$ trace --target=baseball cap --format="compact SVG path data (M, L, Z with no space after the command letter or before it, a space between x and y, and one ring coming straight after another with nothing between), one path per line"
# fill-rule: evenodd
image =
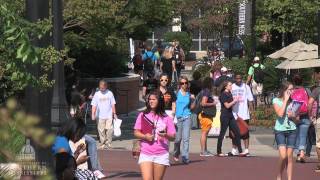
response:
M254 61L260 61L260 59L257 55L255 58L254 56Z
M227 72L229 70L225 67L222 67L221 70L221 72Z

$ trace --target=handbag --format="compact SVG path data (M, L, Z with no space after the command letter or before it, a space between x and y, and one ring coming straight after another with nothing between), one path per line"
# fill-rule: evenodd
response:
M238 116L236 121L239 128L240 134L241 137L246 135L249 131L249 127L248 125L242 118ZM233 132L231 130L229 136L232 138L236 137L235 136Z
M202 107L202 114L209 117L213 117L212 118L216 116L216 107L214 106L210 107Z

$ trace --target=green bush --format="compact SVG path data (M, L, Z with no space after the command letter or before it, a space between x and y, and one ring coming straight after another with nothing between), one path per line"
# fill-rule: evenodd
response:
M208 65L202 65L204 66L200 66L195 70L199 72L200 72L201 76L201 80L202 79L209 76L210 74L211 67Z
M181 46L186 54L188 54L191 48L192 44L192 39L191 35L186 32L168 32L164 34L164 40L167 42L172 42L173 40L177 40L179 41Z
M222 61L222 64L229 69L229 68L231 69L235 72L239 72L243 74L244 76L245 77L246 77L247 71L247 61L249 61L245 58L233 58L230 60L226 60Z

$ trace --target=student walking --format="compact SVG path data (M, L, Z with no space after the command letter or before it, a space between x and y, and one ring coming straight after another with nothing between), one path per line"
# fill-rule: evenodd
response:
M229 126L230 130L234 133L233 145L234 143L238 149L239 153L240 153L239 156L245 156L245 155L242 151L240 136L240 131L232 112L232 107L238 102L238 98L233 98L231 93L232 89L232 83L229 81L225 81L222 83L221 90L221 94L219 98L219 99L221 103L221 114L220 118L221 126L221 130L218 138L217 149L217 156L221 157L226 155L222 153L221 147L222 149L222 142L224 138L227 129Z
M296 136L296 125L294 121L295 117L293 117L293 114L288 107L291 101L290 98L293 89L293 85L289 82L284 82L281 86L279 92L279 96L273 99L273 106L276 113L278 117L274 128L275 132L275 137L279 152L279 163L278 167L277 180L281 180L284 170L287 169L287 174L288 180L292 180L293 166L293 150L295 146Z
M232 84L232 95L238 99L237 103L232 107L233 117L234 115L235 120L241 119L245 121L249 127L250 114L253 112L253 104L254 100L249 86L243 82L242 75L243 74L237 73L236 72L235 79L235 83ZM249 131L244 135L240 137L243 139L245 148L244 152L247 156L249 153L249 136L250 138ZM232 147L231 155L238 155L239 153L237 149L235 144L233 144L233 149Z
M100 80L99 85L99 91L95 93L91 103L92 107L92 120L96 120L96 118L98 118L98 131L100 139L100 148L112 148L111 143L112 143L113 129L113 118L117 118L115 105L116 103L113 93L109 90L107 86L107 82L104 80ZM98 117L95 115L98 114Z
M320 68L315 68L314 71L314 77L317 84L317 88L313 89L311 96L309 97L308 108L309 115L310 119L314 125L316 136L316 150L318 158L318 163L315 170L316 172L320 173L320 123L319 114L320 112L319 108L320 108L319 104L320 96ZM315 114L317 115L312 115L312 107L314 102L317 102L318 106L316 107L318 108Z
M188 164L190 162L189 157L189 149L190 135L191 123L192 125L191 118L191 112L192 106L195 106L191 103L194 99L194 96L189 93L188 87L189 83L187 77L181 76L180 81L180 88L177 93L176 108L177 125L177 130L175 142L174 147L174 159L175 161L179 161L180 152L182 156L182 161L184 164ZM181 152L180 151L181 140L182 141L183 149L182 147L182 152Z
M162 96L160 92L154 91L148 95L147 103L147 107L146 111L139 114L136 121L134 128L134 133L135 137L141 140L141 150L138 163L139 163L142 175L142 180L163 180L167 165L169 167L169 140L174 140L176 131L173 122L172 118L166 115L164 109L164 101Z
M309 89L307 89L302 86L303 82L302 78L299 74L295 74L292 79L294 85L294 89L292 93L292 101L296 100L300 102L302 102L302 104L297 115L295 115L299 120L296 125L297 125L297 135L295 147L298 151L296 162L299 162L304 163L305 161L305 157L307 141L308 131L311 124L308 114L308 94L311 94Z
M214 101L212 93L212 87L213 85L212 80L210 77L206 77L203 81L203 88L201 92L200 93L201 99L200 103L202 110L202 112L199 115L199 121L201 128L201 134L200 141L201 149L200 156L213 156L213 154L207 150L207 137L212 125L212 122L214 115L212 115L216 109L215 107L217 103L217 102ZM203 111L205 108L207 112Z
M166 114L172 118L176 117L175 116L176 108L176 95L173 90L169 85L169 78L167 74L161 74L160 77L160 85L159 89L162 95L163 95L164 101L164 107Z

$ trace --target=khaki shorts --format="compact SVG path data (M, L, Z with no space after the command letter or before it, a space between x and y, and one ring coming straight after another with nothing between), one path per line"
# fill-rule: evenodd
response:
M320 119L319 117L316 121L315 125L316 139L316 147L319 148L320 148Z

